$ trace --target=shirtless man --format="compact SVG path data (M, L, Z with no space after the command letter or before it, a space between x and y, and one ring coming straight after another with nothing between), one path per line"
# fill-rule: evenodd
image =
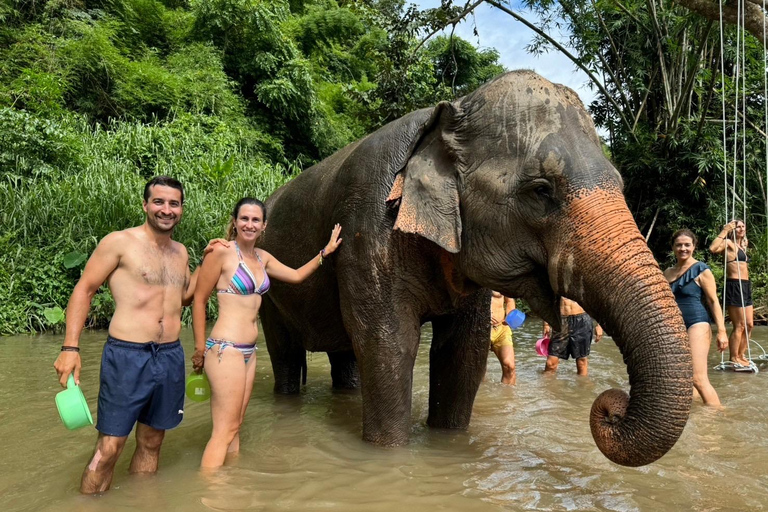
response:
M115 306L102 356L97 421L98 438L94 453L82 476L80 491L86 495L109 490L115 465L136 422L136 447L130 466L130 473L154 473L158 468L159 453L166 429L177 427L183 416L185 378L184 355L179 340L182 306L191 303L194 288L188 267L188 256L186 247L170 238L181 218L184 198L182 184L170 177L155 177L145 185L143 207L147 218L143 225L112 233L102 239L88 261L81 277L74 289L67 307L65 340L54 366L64 388L71 373L79 385L80 368L79 339L89 312L93 297L105 280L114 298Z
M513 342L511 329L506 323L505 319L508 314L516 308L515 300L501 295L498 291L493 291L491 303L491 348L501 363L502 371L502 377L501 382L505 384L515 385L516 381L515 363Z
M561 297L560 312L564 323L567 327L567 332L553 332L548 324L544 321L544 335L551 337L544 372L555 372L559 364L559 359L567 360L570 356L576 360L577 374L581 376L588 375L588 357L590 353L593 333L592 319L577 302ZM603 331L599 324L595 324L595 341L599 342L603 335Z

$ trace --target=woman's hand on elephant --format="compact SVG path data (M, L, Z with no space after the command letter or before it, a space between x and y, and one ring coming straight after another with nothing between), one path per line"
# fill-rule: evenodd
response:
M342 241L339 237L341 229L340 224L336 224L333 229L331 235L330 239L328 243L324 249L324 256L327 256L332 253L338 248Z
M191 358L193 369L196 373L200 373L204 366L204 350L195 350L195 351Z

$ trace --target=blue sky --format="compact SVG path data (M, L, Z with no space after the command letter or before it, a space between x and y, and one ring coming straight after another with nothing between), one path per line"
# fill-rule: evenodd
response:
M536 57L526 52L525 46L532 41L534 34L531 30L505 13L484 3L475 12L474 20L471 15L457 26L455 34L479 47L493 47L500 53L500 63L510 70L522 68L531 69L553 82L569 86L577 92L586 106L590 104L596 93L587 87L588 77L566 57L556 50ZM410 0L421 8L431 8L440 6L440 0ZM514 9L535 24L536 19L532 14L518 9ZM559 34L548 34L563 44L566 38ZM478 36L473 35L474 24L476 24Z

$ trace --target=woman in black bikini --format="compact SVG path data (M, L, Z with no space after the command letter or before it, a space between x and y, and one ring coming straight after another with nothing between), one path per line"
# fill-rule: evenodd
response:
M748 244L745 223L741 220L734 220L724 226L718 237L713 241L710 247L711 252L718 254L726 252L727 256L726 271L726 281L724 299L733 327L729 340L730 361L741 366L749 366L749 362L745 356L747 350L748 336L753 327L753 304L748 269L749 258L746 253Z

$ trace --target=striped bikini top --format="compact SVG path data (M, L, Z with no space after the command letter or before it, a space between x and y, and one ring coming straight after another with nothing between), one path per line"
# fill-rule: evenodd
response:
M261 265L264 275L264 279L260 286L256 286L256 278L244 261L239 247L235 241L235 246L239 261L238 266L226 290L217 290L218 293L226 293L239 295L264 294L270 289L270 281L263 264L257 252L254 254Z

